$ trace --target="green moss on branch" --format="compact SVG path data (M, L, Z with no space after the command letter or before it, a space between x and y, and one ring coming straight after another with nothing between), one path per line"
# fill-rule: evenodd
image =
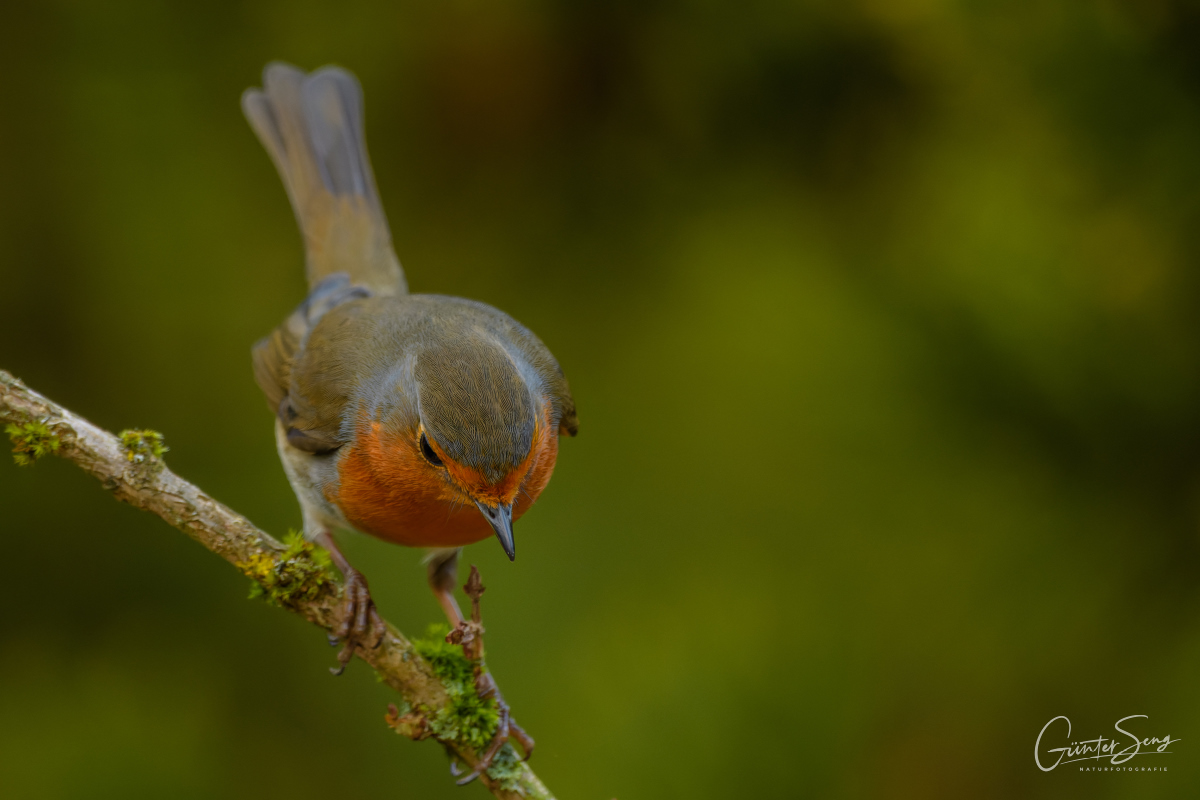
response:
M55 435L47 424L37 421L28 423L6 425L5 430L13 444L14 461L17 465L24 466L30 465L43 456L57 453L61 445L59 437Z
M442 681L450 702L427 719L429 730L440 740L460 743L480 752L488 746L494 737L499 724L499 712L495 699L481 699L477 693L474 674L475 664L465 657L460 646L445 641L450 628L444 624L434 624L429 627L426 637L413 640L414 649L430 666L432 670Z
M430 624L424 638L413 638L413 646L417 653L428 662L434 673L446 683L471 683L474 679L474 664L463 655L461 646L447 642L446 637L450 631L449 625L444 623Z
M253 555L248 561L236 565L253 581L249 598L263 597L271 604L292 609L303 603L317 599L322 593L335 591L337 586L327 552L304 539L301 534L291 531L283 541L287 548L279 558L263 553Z

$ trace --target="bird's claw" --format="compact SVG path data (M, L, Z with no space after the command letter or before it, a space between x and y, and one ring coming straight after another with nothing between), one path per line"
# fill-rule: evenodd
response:
M480 757L472 771L455 782L459 785L465 785L473 781L481 774L491 767L504 744L513 739L521 747L525 754L522 761L526 761L531 757L535 742L519 725L512 720L508 706L500 697L494 681L491 676L484 673L481 677L486 679L491 688L492 694L487 696L480 690L479 697L492 696L496 698L499 715L499 722L495 736L488 748ZM452 764L452 775L458 776L457 767Z
M329 668L333 676L341 675L354 655L357 646L367 644L374 629L377 633L371 648L380 647L386 629L371 597L365 577L358 570L350 569L344 573L344 596L341 620L329 637L331 645L343 644L337 658L339 666Z

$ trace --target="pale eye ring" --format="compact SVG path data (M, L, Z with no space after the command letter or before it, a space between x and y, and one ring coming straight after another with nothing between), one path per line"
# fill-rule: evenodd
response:
M422 455L428 463L436 467L444 467L444 463L440 457L433 450L424 432L422 432L419 439L419 444Z

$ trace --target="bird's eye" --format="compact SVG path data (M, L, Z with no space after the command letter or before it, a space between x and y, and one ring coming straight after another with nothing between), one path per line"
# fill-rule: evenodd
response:
M421 451L424 458L432 465L436 467L443 467L444 463L434 451L430 445L424 432L421 432L419 443Z

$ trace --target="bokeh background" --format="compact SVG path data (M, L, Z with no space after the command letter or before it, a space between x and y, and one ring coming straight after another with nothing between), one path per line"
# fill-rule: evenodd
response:
M0 69L0 367L106 428L153 427L166 433L171 467L276 534L300 522L272 443L271 416L251 378L248 348L303 298L301 243L278 178L241 116L237 98L270 59L351 67L365 84L369 144L399 254L414 290L484 299L532 327L560 358L580 404L581 436L565 442L550 490L517 528L521 558L509 565L493 541L467 550L486 578L490 662L519 719L539 742L534 767L561 798L1103 798L1195 796L1200 782L1200 7L1187 0L992 3L933 0L822 2L348 2L7 4ZM25 470L1 460L0 795L16 798L484 798L481 787L455 788L438 747L397 738L381 721L391 694L359 663L336 681L322 634L247 595L247 580L156 518L118 504L73 465L49 459ZM1030 757L1038 730L1059 713L1091 739L1128 714L1149 714L1144 733L1182 739L1173 755L1138 758L1166 774L1040 773ZM358 537L346 541L386 616L414 634L439 617L414 552Z

